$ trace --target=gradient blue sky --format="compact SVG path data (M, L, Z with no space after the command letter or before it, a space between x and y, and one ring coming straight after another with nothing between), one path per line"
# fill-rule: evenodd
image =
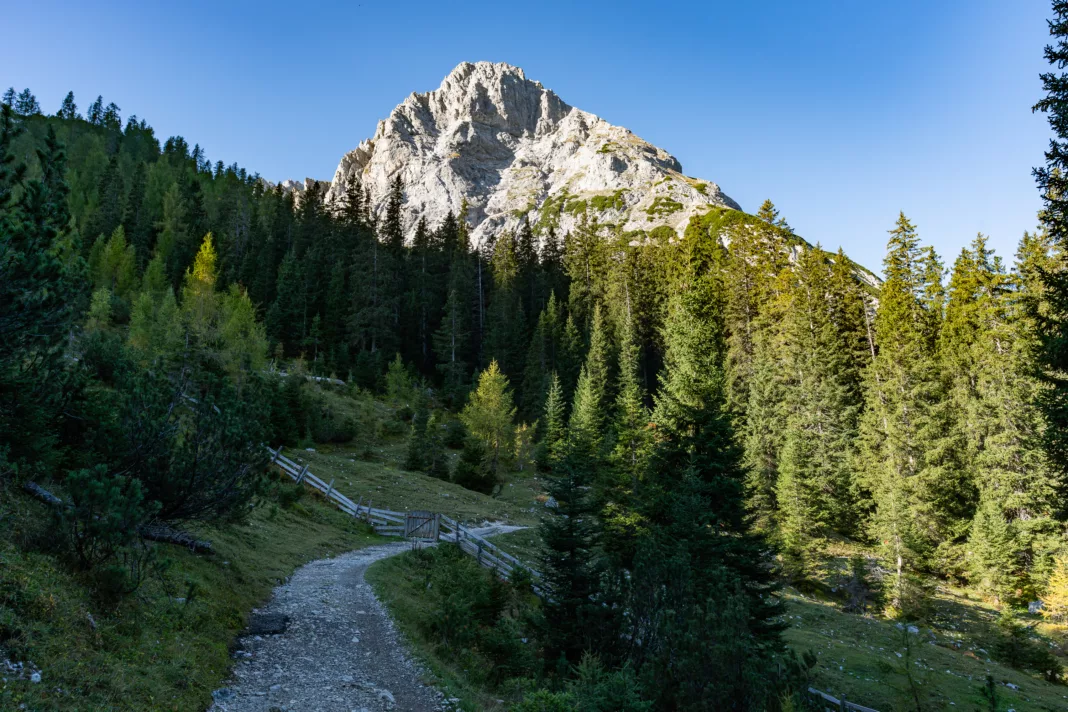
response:
M1044 116L1029 112L1039 95L1049 0L821 1L598 3L298 2L85 3L37 1L7 4L0 53L0 86L31 87L47 112L54 112L69 89L83 110L98 93L150 122L162 138L178 133L205 148L210 159L237 163L270 179L331 177L341 155L374 132L377 122L410 92L432 90L459 61L502 61L517 65L570 103L629 129L678 156L687 174L715 181L749 212L770 196L798 233L832 250L841 245L857 262L879 269L888 230L902 209L948 262L980 231L988 234L998 253L1010 258L1023 231L1033 227L1040 202L1029 170L1040 162L1049 133Z

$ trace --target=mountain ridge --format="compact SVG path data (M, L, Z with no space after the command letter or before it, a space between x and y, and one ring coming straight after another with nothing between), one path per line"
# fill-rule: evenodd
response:
M377 125L374 135L343 156L326 191L326 202L336 204L354 179L370 192L374 214L383 215L391 181L400 174L405 188L404 224L409 236L421 217L433 226L468 200L472 243L480 244L501 230L516 229L525 217L542 233L552 228L565 233L585 219L631 231L649 231L665 224L681 235L691 217L715 206L740 209L714 182L685 176L680 162L671 154L589 112L571 106L539 82L527 78L524 70L504 63L464 62L451 71L434 91L411 94ZM303 192L310 180L284 182L285 189Z

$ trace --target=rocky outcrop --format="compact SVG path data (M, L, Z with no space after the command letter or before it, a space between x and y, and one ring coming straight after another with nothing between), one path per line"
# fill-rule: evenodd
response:
M376 212L383 215L390 182L399 174L405 186L405 227L410 233L420 216L436 226L450 210L457 213L465 197L469 204L468 220L476 243L503 229L515 228L524 217L541 230L553 226L562 232L572 229L583 217L620 226L625 230L650 230L663 224L681 232L694 214L707 211L709 206L739 207L714 183L685 176L678 159L624 129L569 105L538 82L527 79L523 71L508 64L464 63L455 68L434 92L412 94L379 124L374 136L343 156L327 191L328 203L339 200L353 179L370 191ZM292 184L298 192L306 186Z

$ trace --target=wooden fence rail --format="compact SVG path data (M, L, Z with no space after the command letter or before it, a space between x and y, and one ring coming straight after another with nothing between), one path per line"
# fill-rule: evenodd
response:
M308 467L297 463L283 455L281 446L276 450L268 447L272 463L299 484L304 484L320 492L343 512L372 525L376 533L382 535L426 539L421 535L424 529L415 530L409 520L409 513L373 508L373 501L369 498L365 506L362 497L355 503L335 489L332 481L328 483L308 471ZM503 579L510 579L516 570L521 569L528 571L535 581L534 592L542 596L541 587L536 584L542 578L541 574L453 519L442 514L430 513L421 513L424 517L429 514L437 520L433 538L454 542L467 554L475 558L480 565L493 570Z
M817 707L821 712L879 712L871 708L847 701L845 698L839 699L817 689L810 687L808 691L809 698Z

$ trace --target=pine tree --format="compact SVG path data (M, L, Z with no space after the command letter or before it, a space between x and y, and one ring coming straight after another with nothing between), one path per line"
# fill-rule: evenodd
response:
M641 510L662 549L662 556L684 557L692 574L693 595L700 601L714 588L740 586L746 601L746 629L759 643L777 647L779 626L772 621L781 606L772 594L776 586L767 565L768 547L763 538L748 531L744 498L744 470L726 402L725 392L723 323L720 319L723 299L714 280L699 280L674 299L664 329L666 350L665 365L653 415L656 432L648 473L640 488Z
M277 295L266 315L267 332L273 341L283 344L286 353L294 356L305 340L309 326L307 296L305 289L304 268L302 263L297 260L291 249L286 255L278 269L277 288Z
M778 511L777 488L788 415L786 394L790 373L786 357L789 344L784 322L793 307L788 303L791 272L784 269L778 277L767 285L763 304L752 325L752 352L748 367L746 405L739 424L744 463L748 471L747 484L749 505L759 526L769 530ZM736 346L741 342L732 339L732 344Z
M404 469L412 471L423 471L429 463L427 459L429 442L428 430L430 414L426 396L421 396L417 400L412 422L404 465Z
M51 125L37 154L41 177L26 181L26 166L15 161L13 143L21 131L9 104L0 105L0 263L4 278L0 279L0 442L4 443L0 457L0 478L9 476L8 462L28 469L49 467L60 453L56 446L58 419L71 392L66 347L80 309L85 308L81 259L64 260L65 245L72 245L77 253L78 237L69 233L68 188L65 182L66 154Z
M87 113L87 119L90 124L99 126L103 125L104 109L102 98L99 94L95 101L90 106Z
M568 314L564 326L560 341L557 369L566 399L570 400L577 384L579 374L582 368L583 346L583 340L573 315Z
M97 200L98 206L93 215L93 219L87 228L89 235L110 235L122 222L125 203L125 187L118 153L112 155L105 170L101 176L97 189Z
M886 279L880 293L880 304L873 328L879 351L867 374L866 395L867 409L861 423L860 458L864 486L871 492L875 507L871 530L895 573L895 590L901 592L907 567L928 564L940 546L950 544L963 534L974 507L975 490L959 464L962 434L952 419L937 358L936 343L942 317L940 271L930 252L922 249L913 224L902 214L890 236L885 264ZM903 605L897 592L890 602L892 609Z
M89 263L89 271L96 289L106 289L120 299L127 299L138 286L136 253L133 246L127 243L124 228L120 224L106 240L103 235L98 238L90 252Z
M382 227L382 238L387 249L395 256L399 256L402 252L404 244L404 232L402 218L402 210L404 202L404 187L402 178L399 173L391 182L387 204L385 220Z
M551 474L547 477L546 490L551 504L539 527L543 546L540 567L542 575L541 583L546 592L543 608L547 624L544 633L545 657L548 669L560 668L562 663L576 663L585 652L597 652L597 642L605 637L604 622L607 613L597 599L600 583L601 564L597 557L598 527L595 514L597 507L591 492L593 473L584 451L571 443L561 444L560 453L551 456Z
M1050 462L1056 467L1061 478L1068 479L1068 271L1060 264L1058 269L1041 274L1045 292L1046 309L1035 314L1038 338L1037 359L1044 387L1038 400L1046 424L1044 443ZM1046 95L1031 110L1048 113L1050 125L1055 135L1045 153L1046 165L1033 170L1045 206L1039 217L1052 242L1063 252L1068 250L1068 73L1051 71L1040 75ZM1052 67L1063 69L1068 61L1068 1L1054 0L1052 5L1053 17L1047 24L1055 43L1045 46L1045 57Z
M600 228L596 222L590 222L584 212L575 233L570 233L564 244L564 264L570 283L568 306L569 316L573 316L578 326L583 333L589 334L592 326L593 313L595 306L603 303L606 292L608 249L608 243L601 234Z
M466 357L470 334L467 329L467 308L456 286L449 289L439 329L434 333L434 347L438 362L436 366L443 378L443 389L450 401L455 402L463 391L469 367Z
M511 379L520 381L523 371L523 346L527 341L525 334L525 321L519 283L519 265L516 250L515 236L511 233L504 233L495 241L491 264L493 280L493 286L486 315L486 336L485 353L487 357L498 362L502 371Z
M762 219L757 224L739 223L732 227L729 234L729 249L725 276L726 302L725 306L727 335L726 371L728 380L728 393L732 409L739 414L745 412L750 390L749 381L753 374L757 340L760 327L759 315L768 298L772 283L788 262L788 251L780 233L775 226ZM774 219L770 211L767 216Z
M73 91L69 91L64 99L58 112L56 117L67 120L71 120L81 118L78 113Z
M29 88L25 88L18 96L14 105L16 113L23 117L38 116L41 112L40 106L38 101Z
M563 325L554 294L550 294L547 304L538 317L527 354L523 379L521 412L529 419L533 419L543 406L549 387L550 377L556 370Z
M137 253L139 266L147 263L151 256L153 232L151 224L150 211L145 199L148 183L148 170L146 164L139 163L133 175L129 192L126 198L122 221L127 237Z
M569 422L568 437L594 464L597 470L605 454L603 449L609 398L608 388L609 378L609 345L604 323L599 306L595 306L592 321L590 347L576 386Z
M16 93L13 87L9 87L4 93L0 103L5 104L14 110L15 104L17 97Z
M849 535L857 514L853 499L852 461L861 403L851 373L852 355L843 345L834 310L834 275L825 253L817 247L801 253L791 274L788 306L783 316L785 382L784 395L785 418L776 489L779 525L785 551L803 573L811 556L818 551L820 539L833 530Z
M555 458L559 457L561 453L560 449L566 435L565 402L563 391L555 370L551 375L549 389L545 400L542 422L543 433L536 452L536 462L539 468L545 471L550 470Z
M628 313L624 318L620 339L618 387L614 405L613 432L615 443L610 459L611 480L603 482L601 495L605 548L611 552L626 551L625 558L631 555L630 546L637 532L639 520L635 498L640 479L644 474L652 440L652 432L649 427L650 413L645 404L645 394L639 382L639 351L632 317Z
M121 109L114 102L110 102L104 110L102 117L102 125L110 129L117 131L121 130L121 117L120 113Z

